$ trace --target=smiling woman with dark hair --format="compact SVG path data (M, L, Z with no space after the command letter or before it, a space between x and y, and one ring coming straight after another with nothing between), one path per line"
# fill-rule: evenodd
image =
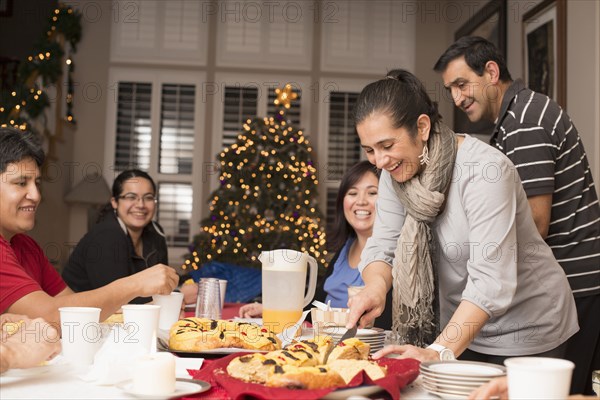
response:
M74 291L83 291L98 288L116 280L137 273L157 264L168 264L168 257L166 240L161 228L153 219L156 211L156 186L152 178L144 171L133 169L119 173L112 186L112 197L98 223L80 241L71 255L62 275L64 280ZM151 301L151 298L136 298L131 303L145 303Z

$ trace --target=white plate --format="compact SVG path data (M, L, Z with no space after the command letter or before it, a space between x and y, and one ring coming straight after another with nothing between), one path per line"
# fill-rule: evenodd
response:
M365 343L372 344L381 344L385 343L385 342L384 338L378 339L365 339L361 338L361 341Z
M425 370L421 370L420 372L422 376L427 377L430 379L438 380L439 379L459 383L482 384L487 382L494 377L468 377L464 376L444 375L440 375L430 371Z
M21 369L11 369L4 372L1 376L14 377L22 377L33 376L47 373L53 370L55 366L49 365L43 365L43 366Z
M463 400L468 398L468 395L460 395L449 393L444 392L442 391L438 391L434 389L430 389L424 385L422 387L429 393L436 395L442 398L443 399L452 399Z
M368 396L376 393L384 389L376 385L367 385L363 386L359 386L345 389L338 389L327 394L321 399L332 400L344 400L352 396Z
M467 388L465 387L474 388L478 387L487 382L490 380L478 381L460 381L452 379L441 379L422 374L423 381L431 384L443 386L454 386L462 388Z
M384 343L382 342L374 343L370 343L364 342L364 343L369 345L371 348L376 347L383 347L384 345Z
M254 350L245 349L237 348L221 348L217 349L205 350L196 352L190 351L184 351L169 349L170 352L181 357L197 357L205 355L205 356L220 355L227 355L241 352L256 353L265 353L268 351Z
M468 394L477 388L479 386L473 387L465 387L457 385L443 385L435 383L430 382L424 379L423 383L424 387L428 387L428 388L441 391L448 392L455 394Z
M235 322L241 322L252 323L262 326L262 318L248 318L234 317L232 320Z
M383 329L379 328L374 328L370 329L358 329L355 338L370 337L376 337L380 335L385 335ZM331 327L323 329L323 332L333 337L338 337L336 338L342 337L344 333L346 333L347 329L343 327Z
M441 384L449 383L451 384L472 385L482 385L488 382L493 378L486 377L480 378L475 378L453 377L444 376L436 375L426 371L421 371L421 375L428 380L433 382L437 382Z
M161 396L137 393L132 390L133 383L129 382L116 386L126 393L135 397L143 399L155 399L160 398L169 399L182 397L187 395L200 393L209 390L211 386L209 383L203 381L195 380L192 382L188 381L176 380L175 391L169 395Z
M465 361L440 361L430 362L432 361L421 363L421 369L432 372L440 376L444 375L451 376L474 377L493 377L505 375L506 371L504 366L489 363Z
M365 341L372 340L370 341L376 340L380 340L384 341L385 339L385 335L383 333L379 334L370 336L357 336L361 341Z
M60 355L49 361L44 365L42 365L35 367L23 369L10 369L1 374L2 376L13 377L23 377L32 376L49 373L61 372L65 372L71 368L69 364L65 362L64 358Z

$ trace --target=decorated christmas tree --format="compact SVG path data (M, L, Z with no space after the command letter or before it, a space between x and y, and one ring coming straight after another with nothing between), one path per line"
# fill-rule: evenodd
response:
M274 102L278 109L277 114L268 118L247 120L237 141L218 155L220 166L220 186L210 196L210 215L201 222L201 231L194 239L189 256L182 268L187 269L199 269L205 262L218 261L245 266L259 266L258 255L263 251L284 248L310 253L320 264L325 264L325 233L322 216L318 208L317 171L311 157L312 150L302 131L290 125L286 119L286 111L297 96L289 84L283 89L276 89L277 98Z

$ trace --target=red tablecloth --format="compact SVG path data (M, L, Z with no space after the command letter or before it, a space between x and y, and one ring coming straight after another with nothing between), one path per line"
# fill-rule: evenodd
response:
M231 319L235 317L239 316L239 310L244 303L225 303L222 312L222 318L225 319Z
M222 319L231 319L238 316L239 314L239 309L246 303L225 303L222 312ZM187 317L193 317L195 312L195 311L187 309L186 308L185 315Z

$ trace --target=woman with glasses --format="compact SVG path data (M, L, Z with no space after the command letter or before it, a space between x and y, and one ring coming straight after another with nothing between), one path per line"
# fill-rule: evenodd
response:
M168 264L168 256L166 240L161 228L153 220L156 210L156 186L152 178L144 171L132 169L123 172L117 176L112 187L112 198L103 211L98 222L80 241L71 255L62 275L66 283L75 291L79 292L98 288L118 279L132 275L157 264ZM148 303L151 298L136 298L131 303Z

